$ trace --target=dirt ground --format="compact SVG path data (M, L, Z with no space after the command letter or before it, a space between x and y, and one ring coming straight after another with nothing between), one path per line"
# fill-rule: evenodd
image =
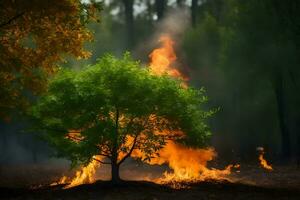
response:
M228 177L229 181L209 181L198 183L192 183L184 184L182 189L174 189L167 185L159 185L151 182L139 181L129 181L119 186L113 186L107 181L97 181L96 183L88 185L83 185L65 190L60 186L48 187L49 184L61 176L62 170L60 167L46 166L26 166L4 167L0 168L0 199L10 199L14 200L29 199L43 200L82 199L87 200L91 199L116 200L120 199L125 200L161 200L170 199L174 200L181 199L195 199L199 200L222 199L227 200L238 199L288 199L296 199L300 200L300 170L295 166L274 166L274 171L267 171L259 167L251 165L242 165L239 172L234 172ZM122 170L127 178L138 177L138 174L148 177L155 177L162 172L162 169L156 169L145 167L144 168L135 166L131 166ZM43 185L37 189L32 189L34 187ZM107 173L107 171L102 171L98 173Z
M196 199L198 200L209 200L222 199L226 200L255 199L261 200L276 199L284 199L288 200L299 199L300 195L300 191L293 189L275 189L239 184L224 182L205 182L189 185L189 188L179 189L173 189L167 186L158 185L150 182L133 181L127 182L120 186L112 186L109 182L99 181L90 185L83 185L69 189L63 190L58 186L49 188L37 189L33 190L0 188L0 190L2 199L20 200L29 200L33 199L40 200L60 200L64 199L69 200L76 199L81 200L92 200L94 199L107 200L182 200Z

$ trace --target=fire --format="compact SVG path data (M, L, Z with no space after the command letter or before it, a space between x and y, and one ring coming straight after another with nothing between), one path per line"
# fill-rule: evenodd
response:
M150 69L153 74L160 75L167 74L171 76L184 79L184 77L173 65L177 58L173 47L174 43L171 38L165 35L160 37L159 42L163 43L162 44L162 47L156 49L152 51L152 52L149 56L151 60L150 67Z
M162 164L168 164L173 171L174 172L165 172L163 177L155 182L161 183L172 182L180 182L185 181L190 182L201 181L209 179L225 179L225 176L231 174L231 167L240 167L237 165L235 166L231 165L227 166L224 170L212 169L207 169L207 162L213 160L217 155L213 148L203 149L194 149L183 146L172 141L168 141L165 147L162 148L158 153L159 156L151 159L148 163L152 165L155 164L161 165ZM170 76L187 80L172 64L176 61L177 58L173 47L174 43L169 36L163 35L159 40L163 46L152 51L152 52L149 56L151 60L150 65L150 69L153 74L158 75L168 74ZM141 157L140 153L135 152L136 155ZM187 86L186 82L183 86Z
M97 168L101 167L100 166L100 162L96 160L102 160L101 156L94 156L92 161L86 166L81 168L80 170L76 171L75 177L71 179L66 176L63 176L58 182L50 184L52 185L63 184L68 184L63 188L70 188L79 185L87 183L91 183L95 182L95 175Z
M103 160L102 156L97 155L92 158L93 159L88 165L83 167L77 171L76 170L75 176L74 178L70 178L66 176L64 176L57 182L51 184L51 185L66 184L68 184L63 188L70 188L79 185L87 183L93 183L95 180L94 176L95 176L96 171L100 166L100 162L98 162ZM78 143L83 139L83 137L78 130L70 130L66 137L66 138Z
M213 160L217 155L213 148L201 149L196 149L183 146L172 141L167 141L166 145L157 152L159 153L150 160L144 161L151 165L158 165L167 164L172 171L172 172L165 171L161 178L152 181L160 184L171 183L177 188L181 186L176 183L185 182L194 182L212 179L217 180L222 180L227 179L227 175L231 173L231 168L238 168L238 165L235 166L231 165L222 170L212 168L212 169L207 168L207 162ZM161 48L154 49L149 56L151 60L150 65L150 71L154 74L158 76L166 74L173 77L178 78L184 81L188 80L173 66L177 58L173 47L174 43L170 37L164 35L159 40L162 44ZM94 156L94 160L90 162L87 166L76 172L76 175L70 182L68 177L63 176L57 184L61 184L70 183L64 188L68 188L85 183L91 183L95 181L94 178L96 170L100 165L97 160L102 160L103 158L99 156ZM81 131L71 130L67 137L67 138L78 143L83 139L79 132ZM175 135L179 137L184 137L185 133L178 131L165 131L156 133L154 134ZM131 157L144 160L145 156L139 149L135 149L132 153ZM131 146L134 138L130 136L127 136L124 147ZM156 116L150 116L151 120L156 120ZM119 159L125 156L120 152ZM183 82L184 88L187 88L187 84ZM149 180L146 176L144 180Z
M159 156L154 158L149 161L149 164L158 164L160 165L165 163L169 165L173 172L165 172L163 177L156 181L160 183L177 182L193 182L202 181L210 179L226 179L225 176L230 174L231 172L232 165L227 166L224 170L212 169L207 168L207 162L213 160L217 155L213 148L201 149L197 149L189 148L179 144L174 143L173 141L169 141L164 148L159 151Z
M260 152L259 157L260 164L263 168L268 170L271 171L273 170L272 166L269 164L268 163L264 157L265 151L264 153L264 148L262 147L260 147L256 149Z

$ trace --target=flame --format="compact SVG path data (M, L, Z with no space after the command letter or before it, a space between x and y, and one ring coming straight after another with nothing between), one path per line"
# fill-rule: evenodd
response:
M83 167L77 171L76 170L75 177L71 179L69 177L65 176L64 176L57 182L51 184L53 187L53 185L64 184L68 184L63 188L65 189L80 185L82 184L91 183L95 182L95 174L98 167L99 169L100 165L100 164L98 160L102 160L101 156L97 156L94 156L92 161L86 166Z
M96 170L100 165L99 161L95 160L92 160L89 164L76 172L76 175L71 181L65 188L69 188L72 187L86 183L92 183L95 181L94 176L96 172ZM99 156L94 156L95 159L101 160L103 159Z
M227 166L224 170L212 169L207 168L207 162L213 160L217 155L213 148L201 149L196 149L183 146L172 141L169 141L164 148L163 148L158 152L158 156L150 160L148 163L152 165L156 164L160 165L164 164L168 164L170 168L174 172L165 172L162 178L155 181L159 183L178 182L194 182L206 180L211 179L226 179L225 176L230 174L231 172L232 165Z
M61 184L68 184L63 188L65 189L73 187L79 185L87 183L93 183L95 180L94 176L95 176L96 171L100 166L100 162L98 161L102 161L104 158L101 156L97 155L92 158L93 159L88 165L83 167L77 171L76 170L75 176L74 178L70 178L66 176L64 176L57 182L52 183L51 186ZM70 130L66 137L66 138L71 140L74 142L79 143L84 137L80 134L80 130Z
M238 169L239 165L228 165L224 170L212 169L207 168L207 162L213 160L217 155L213 148L203 149L197 149L189 148L169 140L166 145L158 152L158 155L147 162L152 165L156 164L160 165L164 164L168 164L173 171L174 172L165 172L162 178L155 181L159 183L182 182L184 181L189 182L203 181L209 179L224 179L230 174L233 167ZM173 65L177 58L173 47L174 43L172 39L169 36L165 35L160 37L159 41L162 44L160 48L153 50L149 56L151 60L150 65L150 69L152 73L159 76L165 74L176 78L180 78L186 81L188 79L176 69ZM143 157L139 151L135 150L133 153L133 157ZM186 83L182 84L187 87Z
M166 35L162 35L159 40L159 42L163 43L161 47L154 50L153 50L149 56L151 60L150 65L150 69L153 74L160 75L166 74L171 76L174 77L181 78L185 80L186 79L173 65L177 58L173 47L174 43L172 39L168 36Z
M258 158L260 162L260 164L263 168L268 170L271 171L273 170L272 166L268 164L268 163L264 157L264 152L265 154L263 147L262 150L260 150L259 158Z
M201 149L196 149L183 146L172 141L167 141L166 145L158 151L157 155L150 160L145 160L146 157L142 151L138 149L133 150L131 157L141 159L151 165L160 165L167 164L172 171L172 172L165 171L162 177L153 181L160 184L173 183L173 187L180 188L180 182L196 182L210 179L221 180L228 180L227 176L231 173L231 168L238 168L240 165L229 165L223 170L211 168L211 169L207 168L207 162L213 160L217 155L213 148ZM150 71L155 75L160 76L166 74L173 77L182 79L184 81L189 80L174 67L174 63L177 58L173 47L174 43L170 37L164 34L159 40L162 44L162 46L152 51L152 52L149 56L151 60L150 65ZM95 181L94 177L96 170L100 165L98 161L94 160L86 166L76 172L76 176L70 181L65 175L57 184L61 184L70 183L64 188L68 188L85 183L91 183ZM79 132L72 129L66 138L70 139L77 143L83 139ZM172 135L172 136L181 137L185 135L185 133L178 131L164 131L162 132L155 132L155 134ZM132 146L134 138L131 136L127 136L125 142L124 147ZM186 82L182 82L183 88L187 88ZM120 152L118 160L125 156ZM95 156L95 159L102 160L103 158L99 156ZM156 116L152 115L150 120L156 120ZM144 180L149 180L149 177L144 177ZM144 137L141 133L141 138Z

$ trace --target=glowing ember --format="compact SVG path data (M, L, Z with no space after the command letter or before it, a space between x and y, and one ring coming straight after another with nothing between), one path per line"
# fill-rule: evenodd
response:
M264 157L264 148L262 147L260 147L256 149L260 152L259 157L260 164L263 168L268 170L271 171L273 170L272 166L268 164L268 163Z

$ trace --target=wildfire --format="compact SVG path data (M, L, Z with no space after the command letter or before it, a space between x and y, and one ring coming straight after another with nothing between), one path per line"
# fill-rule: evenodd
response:
M87 183L92 183L96 180L94 179L96 171L100 166L100 162L98 162L104 159L101 156L97 155L95 156L94 156L92 161L86 166L83 167L77 171L76 170L75 176L74 178L70 178L66 176L64 176L57 182L51 184L51 185L66 184L68 184L63 188L70 188L79 185ZM71 140L77 143L79 143L83 138L80 133L80 131L74 130L70 130L70 131L66 137L66 138Z
M149 164L158 164L160 165L165 163L169 165L173 172L165 172L163 177L156 181L160 183L177 182L194 182L206 180L211 179L226 179L225 175L229 175L231 171L232 165L227 166L224 170L212 169L207 168L207 162L213 160L217 155L213 148L203 149L197 149L189 148L179 144L174 143L173 141L169 141L164 148L159 151L159 156L154 158L149 161Z
M271 171L273 170L272 166L269 164L268 163L264 157L265 151L264 153L264 148L262 147L260 147L256 149L260 152L259 157L260 164L263 168L268 170Z
M237 165L235 166L231 165L227 166L224 170L212 169L207 168L207 162L213 160L217 155L213 148L203 149L194 149L190 148L177 144L172 141L168 141L165 147L160 150L157 157L151 159L148 163L152 165L155 164L161 165L166 163L174 172L165 172L163 177L155 181L159 183L178 182L192 182L201 181L209 179L225 179L225 176L231 174L231 167L240 167ZM180 78L184 80L187 80L173 65L177 58L173 47L174 43L170 37L164 35L158 40L162 43L161 47L154 50L152 52L149 56L151 60L150 64L150 68L152 72L156 75L160 75L167 74L173 77ZM139 153L135 153L140 157ZM183 85L187 87L186 83Z
M165 35L160 37L159 42L163 43L161 47L154 50L153 50L149 56L151 60L150 64L150 68L153 74L160 75L167 74L174 77L185 79L185 78L173 65L177 58L173 47L174 43L171 38Z
M66 176L63 176L58 182L50 184L53 185L64 184L68 184L63 188L70 188L79 185L87 183L91 183L95 182L95 175L97 168L101 167L100 166L100 163L96 160L102 160L101 156L94 156L93 160L86 166L81 168L80 170L76 171L75 177L71 179Z
M212 169L207 168L207 162L213 160L217 155L213 148L201 149L196 149L183 146L172 141L167 141L166 145L158 151L158 154L146 162L151 165L158 165L167 164L172 171L172 172L165 171L161 178L152 181L161 184L170 183L177 188L182 187L176 183L185 182L196 182L210 179L219 180L229 179L226 176L230 174L232 168L238 168L238 165L235 166L231 165L222 170L212 168ZM152 51L152 52L149 56L151 60L150 65L150 69L152 73L159 76L164 74L184 80L182 81L188 80L174 67L174 63L176 60L176 55L173 47L174 43L171 38L165 35L161 37L159 41L161 42L162 46ZM94 156L94 160L92 161L86 166L76 172L76 176L71 180L65 176L60 179L61 180L54 184L69 184L64 188L68 188L85 183L91 183L95 181L94 177L96 170L100 165L98 161L104 159L100 156ZM78 143L83 139L79 131L72 130L66 138ZM185 136L185 133L178 131L176 132L165 131L156 133L154 134L173 135L180 137ZM145 156L139 149L135 149L132 153L132 158L145 158ZM125 146L131 146L134 138L129 135L126 140ZM151 120L156 120L156 116L151 116ZM184 81L183 84L186 89L187 85ZM120 158L124 156L120 153ZM149 180L146 176L144 180Z

